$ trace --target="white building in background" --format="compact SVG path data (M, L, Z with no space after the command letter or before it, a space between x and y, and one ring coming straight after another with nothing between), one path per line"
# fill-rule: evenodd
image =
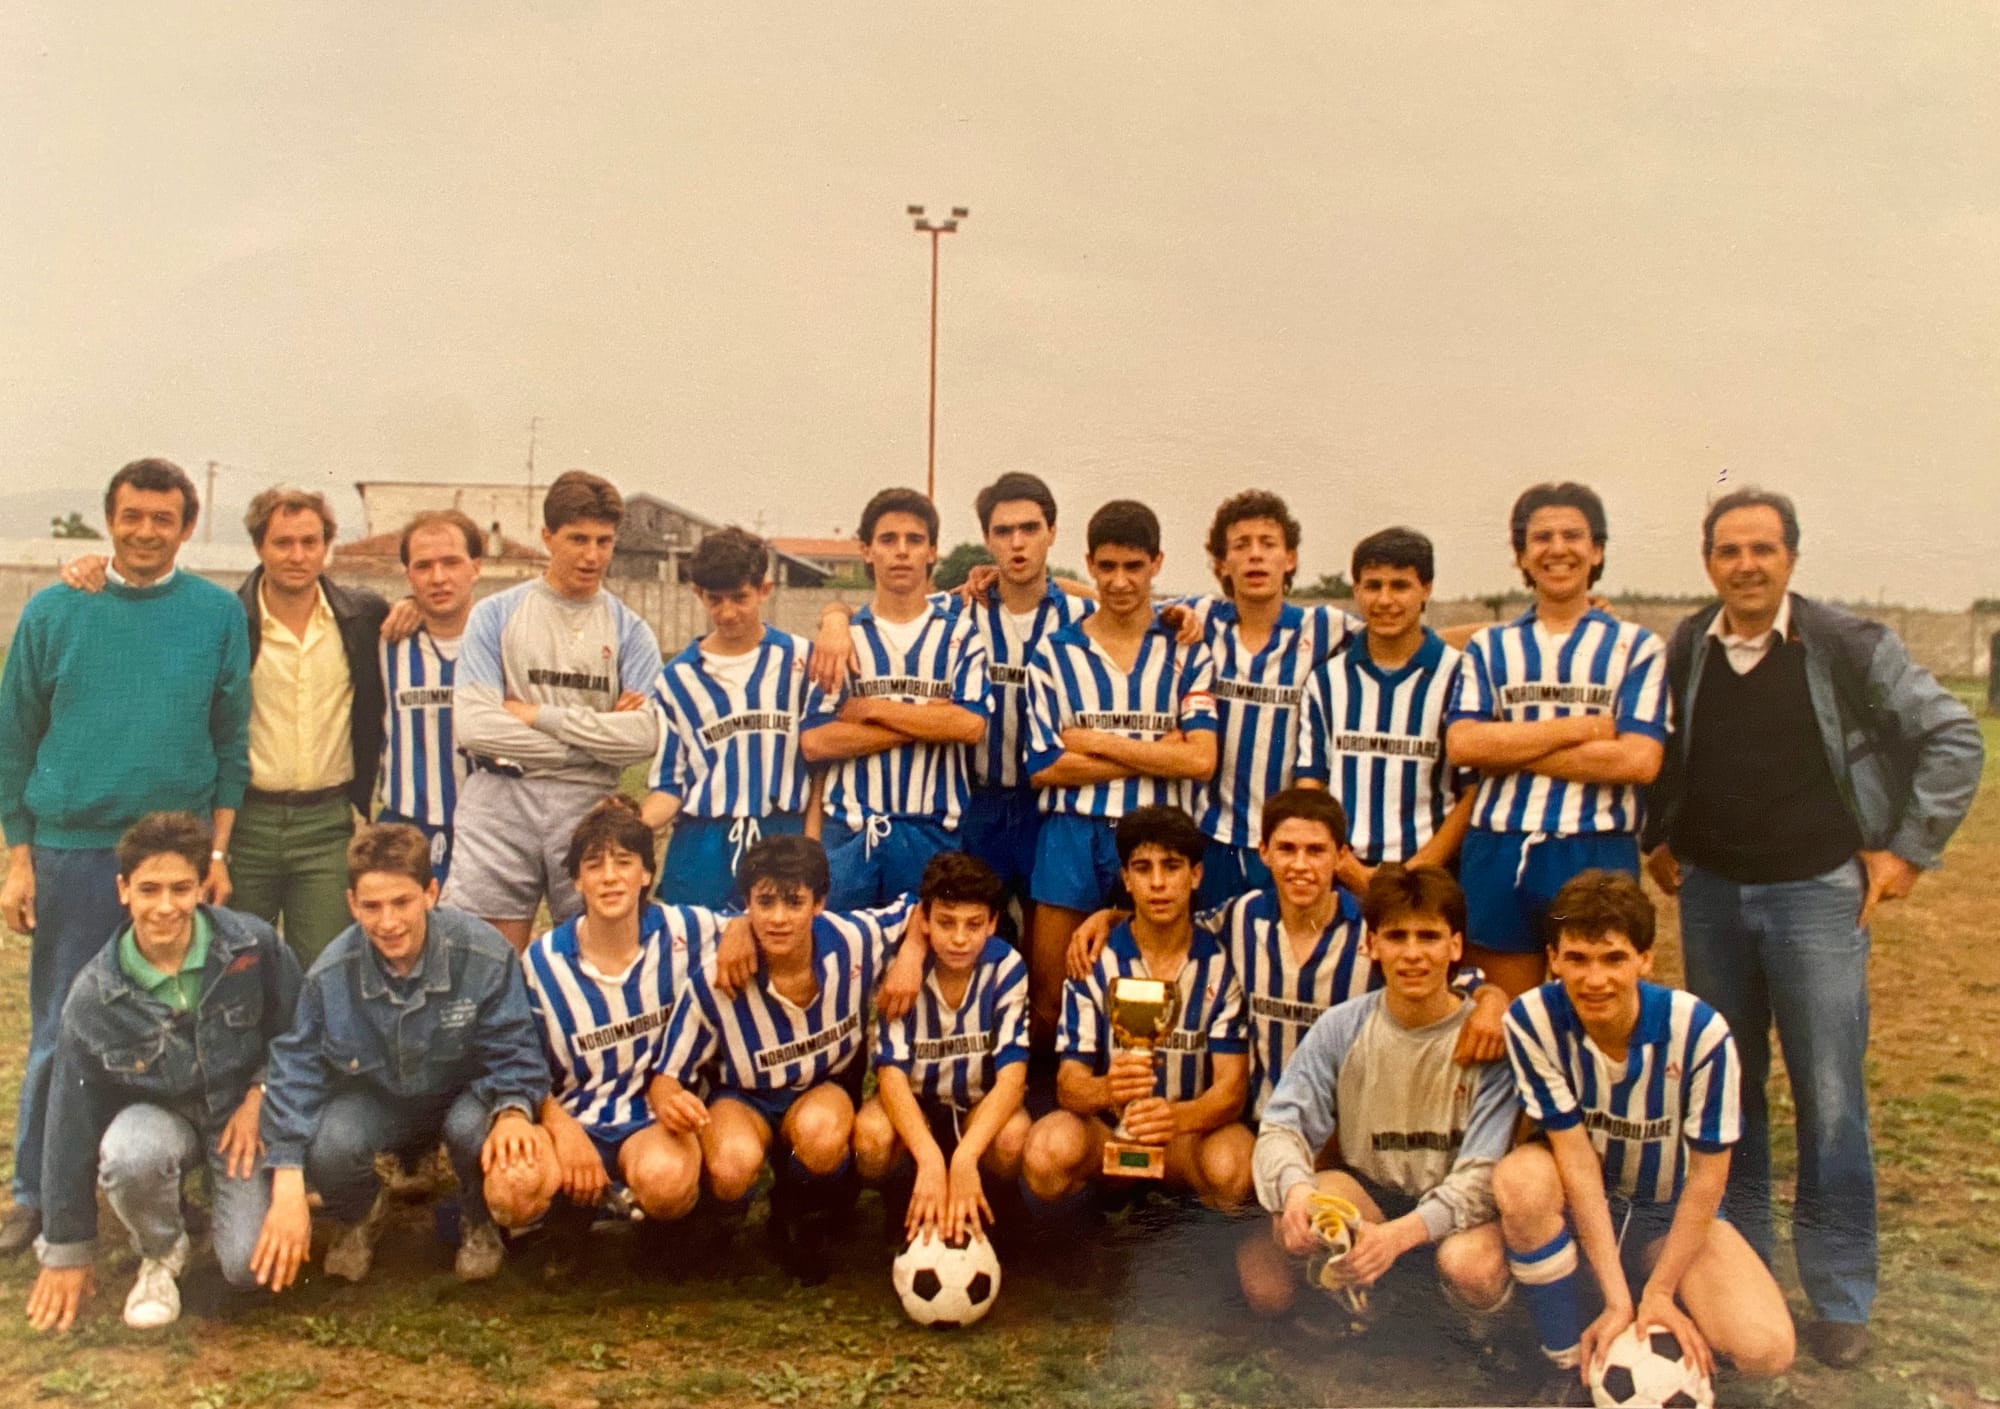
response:
M400 532L405 524L419 512L449 508L460 509L489 534L496 533L513 542L531 545L540 543L541 505L548 488L546 482L532 488L525 483L493 484L404 481L359 481L354 485L362 500L366 526L365 536Z
M541 509L548 485L500 484L400 481L359 481L355 486L363 502L367 537L396 534L419 512L448 508L461 509L489 534L538 552L541 541ZM721 524L650 493L626 494L626 513L611 571L614 577L684 581L686 559L703 538ZM814 587L824 585L831 572L816 560L786 552L774 540L772 574L777 586Z

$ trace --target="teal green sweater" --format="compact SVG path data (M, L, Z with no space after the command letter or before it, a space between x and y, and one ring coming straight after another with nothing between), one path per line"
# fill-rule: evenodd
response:
M245 610L232 592L181 569L164 585L141 589L111 584L95 595L53 585L31 598L20 619L0 680L0 823L7 845L27 843L58 849L109 847L140 815L159 810L187 810L205 818L214 808L237 808L248 781L249 659Z

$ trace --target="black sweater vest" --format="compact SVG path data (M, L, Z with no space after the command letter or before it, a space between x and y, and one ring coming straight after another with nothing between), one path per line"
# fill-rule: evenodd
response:
M1747 674L1736 673L1720 640L1711 642L1696 691L1684 799L1671 842L1675 855L1744 885L1803 880L1827 872L1853 856L1862 841L1829 767L1807 685L1804 646L1796 640L1775 642Z

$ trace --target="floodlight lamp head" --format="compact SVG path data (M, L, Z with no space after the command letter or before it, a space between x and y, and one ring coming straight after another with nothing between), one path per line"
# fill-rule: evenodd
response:
M969 216L969 208L959 206L951 207L951 216L957 219L963 219Z
M921 217L925 211L925 206L914 204L907 207L907 213L914 217Z

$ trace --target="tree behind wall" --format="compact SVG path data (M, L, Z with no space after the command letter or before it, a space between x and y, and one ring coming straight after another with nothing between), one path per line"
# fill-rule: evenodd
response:
M102 535L96 528L85 522L79 512L71 511L66 518L58 515L50 519L52 537L58 539L92 540L101 539Z

